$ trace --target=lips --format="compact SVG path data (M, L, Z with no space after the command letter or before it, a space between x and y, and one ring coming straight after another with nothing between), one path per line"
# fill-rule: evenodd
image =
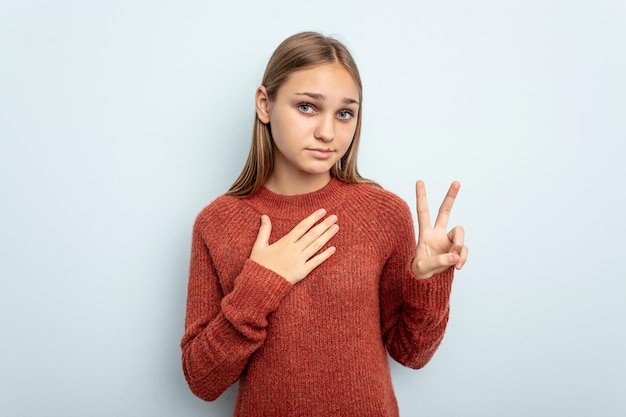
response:
M331 149L317 148L308 148L307 150L317 159L327 159L332 157L334 153L335 152Z

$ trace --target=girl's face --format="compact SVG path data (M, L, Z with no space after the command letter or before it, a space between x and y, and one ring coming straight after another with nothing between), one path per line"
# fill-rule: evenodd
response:
M264 85L257 90L256 100L258 117L264 123L269 123L275 146L274 168L266 184L270 190L284 194L298 194L313 191L323 187L330 178L330 170L346 152L355 134L359 104L359 89L349 72L342 65L333 63L317 66L292 73L279 89L274 100L269 101Z

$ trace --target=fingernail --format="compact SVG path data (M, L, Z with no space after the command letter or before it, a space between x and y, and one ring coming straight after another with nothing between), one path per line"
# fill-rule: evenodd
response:
M263 223L267 223L268 219L269 218L265 215L262 215L261 218L261 222Z
M336 215L332 215L328 218L332 221L333 221L333 222L337 220L337 216Z
M326 214L326 210L324 209L320 209L318 212L318 213L320 216L324 216Z

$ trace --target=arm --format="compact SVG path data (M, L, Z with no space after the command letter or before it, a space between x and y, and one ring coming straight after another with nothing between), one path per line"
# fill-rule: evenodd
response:
M250 260L246 261L240 275L236 278L233 291L224 297L218 279L209 251L202 233L202 223L197 220L193 232L185 330L181 343L183 372L192 392L199 397L209 401L214 400L237 380L245 367L250 356L264 343L267 325L267 316L278 307L281 300L291 289L291 285L282 277Z
M405 205L397 211L398 215L394 233L388 234L396 239L393 252L383 269L380 288L382 333L386 347L391 357L403 365L415 369L421 368L429 362L442 340L449 317L449 300L453 276L453 269L449 268L426 279L418 279L410 268L415 252L415 237L409 208Z
M461 269L468 258L468 248L464 244L464 230L459 225L447 233L446 228L450 212L460 187L459 182L453 182L440 207L434 227L430 223L429 213L424 184L419 180L416 184L416 196L419 236L416 247L410 212L405 204L400 211L394 234L397 238L394 252L385 266L381 283L382 329L388 351L392 357L408 367L421 368L432 358L443 337L449 316L449 301L454 269Z
M242 271L235 279L232 291L224 296L217 272L207 243L222 237L220 226L225 222L201 214L195 222L193 234L185 329L181 343L184 376L195 395L206 400L214 400L237 380L244 369L250 357L265 341L268 322L267 317L279 307L281 300L292 290L292 285L305 278L310 271L322 263L334 253L333 246L319 253L319 249L335 235L338 229L335 225L336 216L330 216L315 225L326 214L325 210L319 210L302 221L290 232L272 245L268 243L271 231L270 217L263 216L258 234L249 258L244 263Z

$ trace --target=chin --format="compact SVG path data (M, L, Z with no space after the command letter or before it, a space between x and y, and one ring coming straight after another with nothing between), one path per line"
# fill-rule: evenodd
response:
M316 175L328 174L334 165L335 164L326 165L325 163L325 166L321 167L318 166L314 167L302 168L301 171L305 174L317 176Z

